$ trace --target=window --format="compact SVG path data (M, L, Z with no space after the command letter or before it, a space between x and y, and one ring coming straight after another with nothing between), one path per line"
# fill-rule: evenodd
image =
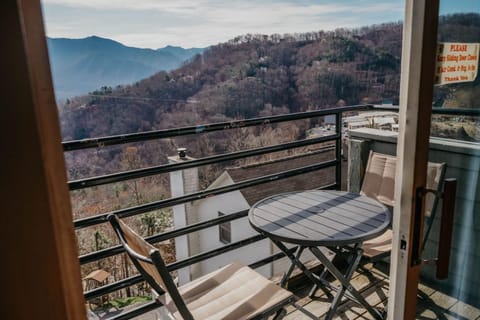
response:
M227 244L231 243L231 222L227 222L219 224L219 241L225 244ZM225 214L221 212L218 212L218 216L221 217L221 216L225 216Z

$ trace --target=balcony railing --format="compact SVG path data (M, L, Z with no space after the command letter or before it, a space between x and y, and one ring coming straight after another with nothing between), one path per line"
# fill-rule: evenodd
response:
M98 138L64 142L63 145L65 152L90 148L98 148L135 142L141 142L156 139L164 139L182 136L197 136L209 132L242 128L334 115L336 119L335 131L330 135L246 150L211 156L183 162L163 165L71 181L68 184L71 191L161 174L255 156L333 141L335 146L335 158L331 160L237 182L233 184L152 202L76 220L73 224L77 230L107 222L107 214L114 213L121 217L128 217L193 201L295 176L331 167L335 167L335 182L321 188L340 189L342 175L341 164L342 114L345 112L371 110L382 110L399 111L394 108L375 108L371 105L358 105L337 108L241 120L179 128ZM247 216L248 210L238 212L148 237L149 243L156 243L182 236ZM256 235L210 251L204 252L170 264L166 267L171 271L177 270L259 241L265 238L261 235ZM137 275L83 293L86 300L94 299L142 282L141 276ZM81 265L90 263L125 252L122 247L117 245L112 247L83 255L79 257ZM112 318L113 319L129 319L149 311L160 305L155 301ZM258 268L284 257L283 252L264 258L251 264L251 268ZM465 110L457 109L435 109L435 113L458 115L465 115ZM476 109L470 116L480 115Z

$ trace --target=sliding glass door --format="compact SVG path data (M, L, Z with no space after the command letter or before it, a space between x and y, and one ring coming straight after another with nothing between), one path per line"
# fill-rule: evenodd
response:
M400 110L400 130L397 149L399 164L397 171L395 196L398 200L394 209L394 238L390 274L390 288L388 314L388 319L476 319L480 317L480 277L477 272L480 268L480 248L477 244L480 232L479 180L480 156L480 128L479 124L480 92L478 69L480 33L480 4L475 1L445 0L437 1L407 0L404 24ZM437 193L439 201L432 207L433 194L426 197L431 181L427 181L427 163L444 163L446 167L445 175L436 177L441 182L456 179L457 196ZM447 279L439 280L437 256L448 252L451 258L442 267L449 266L449 271L442 270ZM453 199L456 203L452 211L455 217L441 226L441 220L449 217L441 212ZM451 250L448 242L451 230ZM455 182L449 182L448 187L454 186Z

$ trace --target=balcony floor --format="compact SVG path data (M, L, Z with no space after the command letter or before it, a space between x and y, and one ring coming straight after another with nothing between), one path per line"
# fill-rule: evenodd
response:
M419 285L419 295L416 318L421 320L434 319L449 320L453 319L470 320L480 320L480 309L464 303L441 292L424 285ZM351 282L356 289L363 295L370 304L380 309L384 309L387 303L388 291L389 286L388 271L389 266L385 263L379 263L374 266L371 264L367 264L357 270L353 277ZM312 300L308 295L311 287L306 281L296 281L292 286L294 292L299 299L297 303L307 310L321 319L323 319L330 305L330 301L320 289ZM346 320L357 319L374 319L364 308L353 302L346 300L341 303L337 310L337 315L334 319ZM283 320L299 320L310 319L305 314L291 306L287 308L288 315ZM140 320L157 320L163 318L155 311L134 318ZM107 312L98 318L102 319L107 319L114 315L119 315L126 309L112 313ZM333 284L338 284L338 282L333 282ZM307 266L312 267L308 263Z
M455 299L443 293L421 284L419 287L419 295L417 309L417 319L442 319L449 320L451 319L480 320L480 309L473 307ZM384 263L378 263L375 267L371 264L367 264L356 272L352 278L352 284L365 298L369 303L379 309L383 310L386 306L387 302L389 282L388 281L388 266ZM301 299L298 302L302 307L322 319L328 310L330 302L324 293L320 289L313 299L308 297L310 286L304 286L294 289L294 293ZM350 300L346 300L341 303L337 310L337 315L334 319L348 320L353 319L374 319L366 310ZM290 306L285 320L298 320L309 319L306 315ZM338 281L333 283L338 285Z

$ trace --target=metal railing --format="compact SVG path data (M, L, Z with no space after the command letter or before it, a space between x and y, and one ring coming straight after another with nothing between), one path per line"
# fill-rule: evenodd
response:
M171 129L65 142L63 144L65 152L90 148L101 148L107 146L146 141L154 139L163 139L181 136L195 136L209 132L265 125L332 115L336 115L336 130L331 135L294 141L275 145L211 156L193 160L116 173L107 175L76 180L68 183L70 190L76 190L134 179L223 162L308 146L331 141L335 143L335 159L280 172L244 180L233 184L162 200L75 220L74 225L77 230L104 223L108 214L114 213L121 217L134 216L154 210L162 209L208 197L284 179L326 168L335 167L335 183L324 188L340 188L341 178L341 157L342 117L343 112L372 109L371 104L345 107L257 118ZM146 239L151 243L156 243L192 233L224 223L246 217L249 210L239 212L223 216L152 236ZM210 251L204 252L170 264L167 266L170 271L174 271L256 242L265 239L263 235L256 235ZM85 292L84 295L86 300L106 295L141 282L142 278L137 275ZM117 245L112 247L83 255L79 257L82 265L119 254L124 252L123 247ZM127 319L148 311L156 304L154 302L120 315L118 319ZM273 255L252 263L251 267L257 268L284 257L284 253Z
M480 108L451 108L435 107L436 106L432 107L432 113L435 114L443 115L460 116L470 116L475 117L480 116ZM396 106L375 106L370 110L383 111L389 111L398 112L400 107Z
M166 208L196 200L291 177L331 167L335 167L335 182L322 188L339 189L341 182L341 160L342 116L343 112L371 110L382 110L399 111L395 108L375 108L371 105L357 105L351 106L242 120L147 132L63 142L64 152L90 148L98 148L135 142L142 142L155 139L163 139L182 136L194 136L210 132L266 125L276 123L307 119L329 115L336 115L336 121L335 132L331 135L294 141L286 143L217 155L177 163L167 164L106 175L70 181L68 185L71 191L155 175L255 156L332 141L334 141L335 159L327 161L242 181L230 185L206 190L114 211L104 213L90 217L74 220L76 230L104 223L108 214L114 213L121 217L134 216L154 210ZM249 210L239 212L223 216L152 236L146 239L151 243L156 243L192 233L224 223L246 217ZM170 271L174 271L256 242L264 239L263 235L257 235L224 246L220 248L195 255L183 260L172 263L167 266ZM137 275L83 293L86 300L102 296L142 282L141 276ZM79 257L81 265L90 263L125 252L122 246L117 245L109 248L89 253ZM111 319L129 319L152 309L157 306L156 302L152 302ZM283 252L262 259L251 264L254 269L284 257ZM459 115L459 109L443 109L441 113ZM434 114L440 111L434 109Z

